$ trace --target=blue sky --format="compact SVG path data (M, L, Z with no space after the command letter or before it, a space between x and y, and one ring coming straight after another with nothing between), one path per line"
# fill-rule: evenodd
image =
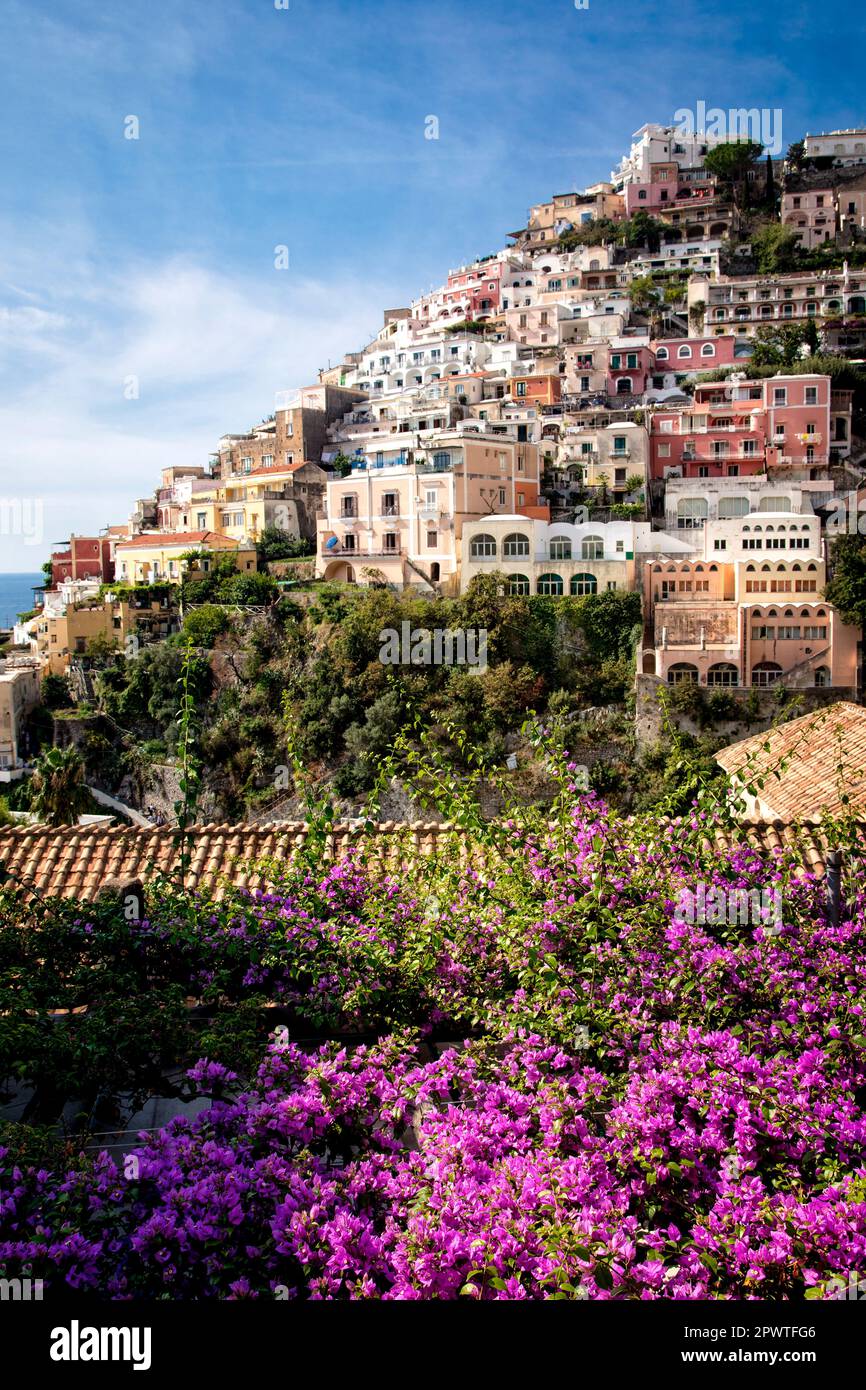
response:
M782 108L784 144L811 130L866 123L862 78L866 18L850 3L747 2L595 0L579 11L571 0L292 0L281 10L270 0L217 0L196 4L150 0L41 6L4 0L0 22L0 499L20 498L42 507L45 543L32 546L0 519L0 571L38 569L52 542L126 518L132 499L152 492L161 465L204 462L220 434L245 428L271 412L274 391L314 380L317 369L363 343L380 325L382 308L402 304L442 278L449 267L502 246L533 201L607 176L639 125L696 106ZM274 269L276 245L289 247L289 270ZM139 118L139 140L124 139L126 117ZM439 140L424 139L425 118L439 120ZM139 397L124 394L134 375Z

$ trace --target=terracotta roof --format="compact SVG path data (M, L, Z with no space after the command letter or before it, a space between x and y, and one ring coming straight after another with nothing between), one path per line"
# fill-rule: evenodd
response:
M866 708L846 701L839 701L766 732L728 746L715 755L725 772L736 775L749 763L743 781L769 773L764 786L757 791L758 798L771 813L785 820L803 817L819 820L823 812L838 815L866 810ZM776 775L774 771L785 758L788 765Z
M187 546L206 543L230 546L238 546L238 541L222 533L205 530L201 531L180 533L158 532L141 534L116 546L118 551L132 547L165 548L176 546Z
M41 894L92 901L105 879L149 880L159 873L172 873L179 856L173 831L167 827L140 829L129 826L93 825L61 828L31 825L0 828L0 861L18 880L26 880ZM187 885L219 898L227 886L254 888L266 886L269 878L254 867L266 859L291 863L308 836L307 826L299 822L283 822L266 825L227 824L191 828ZM417 855L429 856L442 851L454 862L456 835L461 860L478 866L491 859L494 852L476 844L464 833L447 824L383 822L366 835L360 823L337 823L329 834L321 857L325 862L343 858L352 848L372 849L382 866L396 867ZM716 832L704 842L711 853L723 854L730 846L748 844L768 858L783 850L805 868L823 876L827 846L819 827L746 820L730 832Z

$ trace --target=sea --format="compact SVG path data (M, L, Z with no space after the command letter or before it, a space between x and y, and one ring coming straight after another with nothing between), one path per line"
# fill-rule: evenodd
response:
M10 628L16 621L19 613L31 611L34 606L33 587L44 583L44 576L40 573L0 573L0 629Z

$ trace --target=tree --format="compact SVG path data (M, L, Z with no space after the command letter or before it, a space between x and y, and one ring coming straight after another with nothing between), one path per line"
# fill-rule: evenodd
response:
M706 301L701 300L693 303L689 309L689 321L690 327L695 335L703 331L705 313L706 311Z
M37 761L31 781L30 809L38 820L55 826L77 823L79 815L88 810L92 803L91 795L84 782L85 770L83 759L76 748L71 745L63 749L55 747L47 750Z
M766 159L766 181L765 200L769 209L775 210L776 202L775 179L772 158L768 152Z
M806 159L805 146L803 139L792 143L788 148L786 158L786 162L792 171L801 172Z
M311 553L310 543L303 539L293 536L281 527L269 526L263 529L257 544L257 555L260 564L276 560L297 558Z
M758 270L762 273L775 273L784 272L796 268L800 253L799 234L791 228L775 223L767 223L752 235L752 248L757 261Z
M602 246L606 242L622 242L624 222L617 222L608 218L599 218L565 231L558 237L558 250L570 251L582 246Z
M46 708L50 710L68 708L72 705L72 701L67 682L64 676L48 673L43 678L41 685L41 699Z
M833 542L831 555L832 563L832 577L825 587L825 596L828 602L837 608L844 622L866 628L866 537L858 533L841 535Z
M644 246L653 253L659 249L662 225L659 221L643 210L639 210L623 224L623 236L626 247L639 247Z
M804 346L812 354L818 345L818 332L815 323L811 319L799 324L761 325L756 335L751 361L751 367L778 366L791 367L802 358Z
M642 275L634 278L631 282L629 288L629 294L633 308L640 312L657 309L659 301L659 291L650 275Z
M866 537L858 533L841 535L833 542L831 554L832 577L825 586L824 596L838 611L844 622L861 628L861 647L866 649ZM862 667L858 674L858 689L862 692L863 674Z
M742 209L748 201L748 179L763 151L762 143L746 139L723 143L710 150L705 157L704 164L705 169L731 190L735 208Z
M186 613L184 621L184 634L194 647L212 649L220 635L227 631L230 625L230 618L225 608L212 604L205 604Z

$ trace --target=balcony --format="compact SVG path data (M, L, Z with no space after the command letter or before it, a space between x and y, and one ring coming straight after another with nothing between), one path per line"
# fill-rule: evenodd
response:
M400 509L398 504L383 504L378 514L380 518L396 518L400 516Z

